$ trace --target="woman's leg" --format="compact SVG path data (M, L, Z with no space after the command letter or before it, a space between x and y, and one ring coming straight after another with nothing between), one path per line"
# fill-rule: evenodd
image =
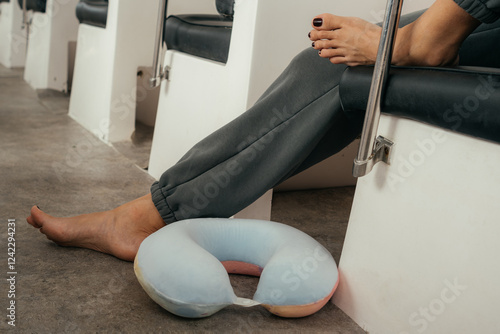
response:
M340 150L353 140L359 131L359 127L351 125L350 120L343 114L338 95L338 84L345 65L332 65L328 60L318 57L316 51L311 48L300 53L276 81L269 88L251 109L197 144L174 166L165 172L151 189L153 201L166 223L194 217L229 217L250 204L268 190L295 171L310 154L327 133L335 139L331 144L333 152Z
M459 65L464 66L474 66L500 68L500 20L498 20L494 23L488 24L483 24L476 29L463 43L459 53Z
M111 254L125 260L133 260L139 246L144 238L169 222L192 217L227 217L242 209L296 169L311 152L326 133L333 133L338 140L335 144L339 150L352 140L358 131L344 114L341 109L338 97L338 81L345 67L332 65L328 60L318 57L315 50L308 49L297 56L286 70L266 92L254 107L195 146L173 167L164 173L159 181L152 186L152 193L112 210L67 218L52 217L35 206L26 220L58 245L84 247Z
M339 151L337 146L331 144L338 140L336 129L331 127L321 139L315 148L296 170L295 170L291 176L301 172L314 165L333 155ZM425 12L425 10L410 13L402 16L399 25L401 27L405 26L413 22ZM350 120L351 126L356 127L360 130L356 133L359 134L364 120L364 113L353 114L347 115ZM347 146L350 142L344 145Z
M315 49L309 49L298 55L283 73L250 110L197 144L174 166L165 172L151 190L154 203L166 223L194 217L229 217L250 204L268 190L287 178L336 153L349 144L360 132L363 116L349 117L343 113L338 94L338 84L346 65L331 64L327 59L319 57ZM359 19L335 17L344 21L354 20L347 30L366 31L371 24ZM341 30L334 22L325 16L321 29L327 32L333 29ZM424 11L403 16L400 22L403 26L415 21ZM351 42L365 45L362 39Z

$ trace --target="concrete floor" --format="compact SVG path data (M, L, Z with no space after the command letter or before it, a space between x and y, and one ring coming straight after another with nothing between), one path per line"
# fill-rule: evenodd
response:
M137 136L138 141L117 144L114 148L103 144L67 116L68 97L61 94L44 91L36 93L22 79L22 70L11 70L0 67L0 233L2 248L0 255L2 277L9 278L8 272L15 271L15 296L9 296L9 286L3 278L0 285L1 332L13 330L22 333L284 333L365 333L331 302L314 315L299 319L285 319L276 317L259 307L248 309L229 307L206 319L188 320L172 315L158 306L146 295L135 278L132 264L101 253L83 249L58 247L25 222L31 206L36 204L43 210L53 215L64 216L109 209L147 193L153 180L143 168L148 154L148 137ZM338 263L354 191L352 187L325 190L278 193L274 196L272 219L294 226L311 235L331 251ZM231 278L237 295L250 299L257 283L257 278L238 276ZM15 220L15 268L7 267L7 224L9 219ZM10 301L15 301L15 328L8 325L6 319Z

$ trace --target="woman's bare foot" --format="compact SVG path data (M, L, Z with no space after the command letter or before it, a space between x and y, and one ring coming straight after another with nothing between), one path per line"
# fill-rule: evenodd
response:
M443 66L456 65L458 61L458 51L463 41L480 23L461 8L452 0L436 0L428 10L415 21L398 30L391 62L396 65L435 66ZM330 14L321 14L314 18L312 24L314 29L310 33L310 38L313 42L313 47L319 51L321 57L329 58L332 63L352 66L374 64L378 48L381 32L381 28L362 19L350 17L343 17Z
M351 66L374 64L377 54L378 45L382 29L378 26L356 17L345 17L328 14L322 14L315 17L313 21L313 26L315 29L310 32L310 38L313 42L312 47L319 51L319 55L324 58L329 58L332 63L337 64L344 64Z
M145 238L165 225L154 205L149 194L109 211L88 214L67 218L59 218L48 215L35 206L31 210L31 214L27 219L28 223L37 228L51 240L62 246L70 246L87 248L110 254L127 261L133 261L141 243Z

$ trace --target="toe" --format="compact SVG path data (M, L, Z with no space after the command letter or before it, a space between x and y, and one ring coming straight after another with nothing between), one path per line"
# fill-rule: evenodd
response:
M325 31L339 29L341 26L342 21L342 17L327 13L326 13L315 16L312 21L312 25L315 30L321 31Z
M340 47L342 43L335 39L321 39L319 40L313 41L312 46L314 49L319 50L325 49L336 48ZM333 34L332 37L333 38Z
M30 216L26 218L27 222L31 225L36 228L40 228L42 225L42 224L39 220L39 212L41 212L39 208L37 206L33 206L30 211Z
M344 55L344 53L342 49L336 49L328 48L326 49L322 49L321 52L320 56L324 58L341 57L345 56Z

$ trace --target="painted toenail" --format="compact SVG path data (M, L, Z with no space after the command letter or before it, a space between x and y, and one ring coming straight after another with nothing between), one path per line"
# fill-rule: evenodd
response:
M315 45L315 42L312 42L312 46L314 49Z
M318 53L318 55L321 55L321 50L319 50Z
M311 36L311 32L309 32L308 35L309 39Z
M320 18L315 18L313 21L313 25L317 27L319 27L323 24L323 20Z

